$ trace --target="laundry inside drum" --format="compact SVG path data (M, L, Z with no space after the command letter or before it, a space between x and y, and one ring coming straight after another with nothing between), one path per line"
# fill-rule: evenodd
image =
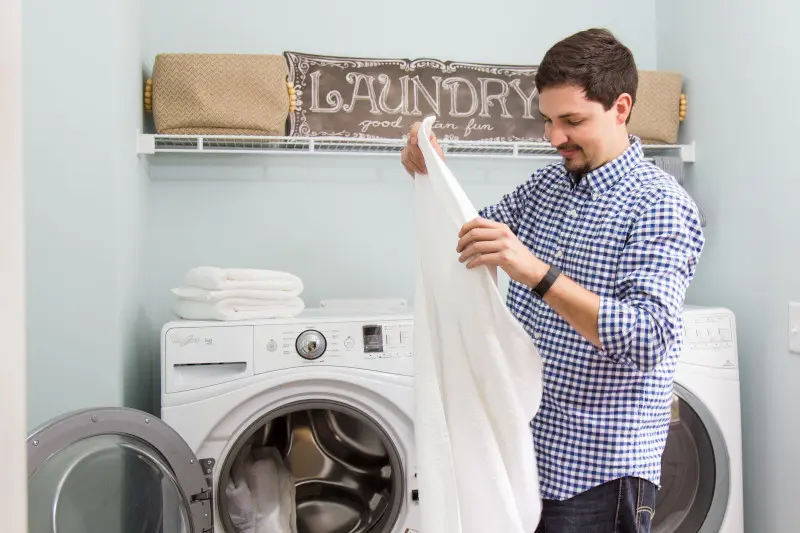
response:
M219 482L219 498L220 518L231 533L268 531L276 533L390 533L398 518L404 491L403 471L397 448L379 424L351 407L337 404L299 404L268 415L244 434L224 463ZM296 524L293 530L286 524Z

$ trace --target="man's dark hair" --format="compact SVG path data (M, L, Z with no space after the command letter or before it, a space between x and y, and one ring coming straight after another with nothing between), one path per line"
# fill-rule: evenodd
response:
M625 46L608 30L595 28L582 31L563 39L548 50L538 68L535 81L538 92L546 88L567 85L575 86L584 89L587 99L601 103L608 111L621 94L628 93L635 103L638 80L638 71L631 50Z

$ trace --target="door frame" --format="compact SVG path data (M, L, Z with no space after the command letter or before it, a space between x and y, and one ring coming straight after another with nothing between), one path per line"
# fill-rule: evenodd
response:
M8 0L0 3L0 71L4 74L0 89L0 337L3 341L3 370L0 374L0 404L7 407L0 412L0 425L3 429L0 441L0 456L4 459L3 482L0 488L0 514L3 518L3 530L9 533L26 533L27 527L27 493L25 439L27 422L26 397L25 312L23 159L22 142L22 0Z

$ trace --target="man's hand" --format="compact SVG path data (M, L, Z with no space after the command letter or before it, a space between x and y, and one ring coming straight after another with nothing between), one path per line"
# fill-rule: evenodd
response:
M424 157L418 144L418 133L421 123L417 122L412 125L407 142L401 153L401 162L406 170L412 178L417 174L426 175L427 170ZM434 134L431 132L430 140L434 149L441 159L444 160L444 154Z
M467 262L467 268L475 268L481 266L497 266L501 268L514 280L530 287L536 286L546 274L549 267L534 255L529 250L510 229L507 225L481 218L476 218L463 226L459 234L459 239L456 251L461 254L459 259L462 263Z
M533 288L543 279L550 267L535 256L505 224L478 218L464 225L459 234L457 250L461 255L459 260L470 268L487 265L500 267L514 280L527 286ZM565 275L561 275L544 297L545 302L577 330L585 338L599 349L603 349L598 330L599 296L583 288Z

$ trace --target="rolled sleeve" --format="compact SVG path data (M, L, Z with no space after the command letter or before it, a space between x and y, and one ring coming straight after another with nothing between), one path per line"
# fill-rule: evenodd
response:
M663 193L656 196L636 223L619 260L614 297L601 296L598 320L598 331L603 353L616 362L647 372L653 370L663 359L681 335L681 316L686 292L696 270L696 266L704 245L704 239L696 207L689 197Z

